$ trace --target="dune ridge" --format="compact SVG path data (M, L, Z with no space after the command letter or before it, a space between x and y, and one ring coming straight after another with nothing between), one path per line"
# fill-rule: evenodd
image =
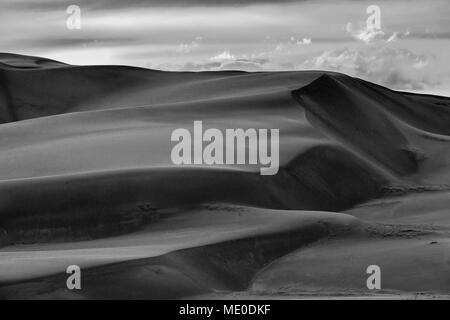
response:
M366 247L380 249L388 258L394 253L383 249L403 237L409 223L416 223L411 234L417 244L396 243L405 250L405 261L413 257L416 248L434 262L440 250L429 254L421 241L436 237L446 249L448 236L444 213L427 203L419 212L401 219L392 239L372 230L385 228L391 217L371 210L379 205L363 207L375 201L396 201L405 197L428 197L421 193L440 194L437 201L446 201L450 175L450 128L450 98L397 92L365 81L334 72L312 71L273 72L167 72L122 66L73 66L47 59L0 53L0 246L0 255L17 262L18 269L22 268L21 247L25 246L36 265L43 264L52 256L61 268L71 249L87 250L78 259L89 259L88 251L115 242L109 249L119 255L88 262L90 281L94 282L84 298L100 298L109 295L101 286L114 279L110 297L118 297L120 286L137 289L134 298L157 298L151 291L159 287L166 297L177 298L213 292L215 287L226 291L245 290L294 293L320 288L320 280L304 278L304 272L282 282L272 281L271 277L301 262L305 243L322 258L329 254L327 246L343 249L356 239L362 243L356 254ZM280 128L280 170L276 176L260 176L256 166L174 166L170 159L170 134L175 128L190 127L195 120L202 120L206 128ZM204 206L224 205L213 211L220 213L224 224L247 219L223 209L241 206L255 213L254 223L264 226L275 221L291 221L282 212L298 215L299 225L295 230L271 229L271 236L246 232L233 239L214 237L203 243L196 242L199 235L193 235L191 248L171 247L162 253L149 255L160 244L153 238L146 239L127 254L121 243L123 235L151 235L158 226L166 226L174 215L189 222L188 212L202 212ZM57 288L62 275L48 275L33 285L33 272L26 268L16 274L14 286L0 285L0 296L9 297L40 297L33 287L43 285L50 297L77 298L65 290ZM337 231L353 213L360 219L350 233ZM199 224L201 232L215 230L214 222L203 217L187 223ZM344 284L361 293L360 278L347 275ZM414 290L389 277L392 290ZM323 211L329 211L332 226L323 227ZM442 264L435 263L439 281L446 277ZM149 280L141 285L134 281L133 271ZM180 281L164 287L167 274L171 274ZM352 239L339 242L328 235L337 233ZM7 270L11 265L0 262L0 280ZM319 268L318 261L308 257L308 268ZM158 278L154 265L163 265L162 278ZM343 290L343 284L335 283L328 291ZM404 262L389 258L395 270ZM276 220L264 220L256 212L267 214ZM433 232L424 232L433 221L437 223ZM447 289L430 282L429 290ZM208 286L201 289L196 285L205 278ZM194 281L182 277L183 272L192 273ZM197 265L206 256L216 260ZM228 262L236 266L233 270L223 270ZM415 285L428 287L425 277ZM49 250L53 246L66 245L62 250ZM429 210L430 220L423 218ZM249 260L249 254L258 256Z

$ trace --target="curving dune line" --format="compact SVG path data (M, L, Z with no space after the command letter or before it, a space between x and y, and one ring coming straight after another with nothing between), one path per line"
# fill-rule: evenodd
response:
M181 216L182 220L172 219L171 224L174 231L182 221L192 227L210 214L218 218L217 222L223 222L232 217L243 227L244 220L237 219L236 215L243 215L252 220L245 223L250 229L239 233L234 225L234 232L228 232L221 237L219 232L211 237L211 244L198 242L192 247L193 243L185 242L181 245L179 241L175 245L184 249L177 249L173 246L165 249L168 253L153 256L146 246L133 248L129 246L128 251L137 250L142 257L151 256L144 259L121 257L120 248L116 248L114 257L116 261L126 260L115 264L112 258L109 265L86 269L83 274L83 292L70 292L64 289L66 276L62 273L52 276L42 277L24 282L20 281L0 285L0 298L18 299L25 298L65 298L73 299L82 298L96 299L100 298L115 299L171 299L180 298L217 291L242 290L246 289L258 271L272 261L291 251L320 240L353 235L363 232L363 225L358 220L348 215L322 212L283 212L240 207L218 207L194 214L189 220ZM53 251L52 270L59 264L64 268L64 262L57 258L64 251ZM82 252L74 251L66 261L81 261ZM50 272L36 265L28 270L32 274L39 275L39 268L43 274ZM3 258L16 259L17 252L0 253ZM250 223L253 219L257 224L266 219L266 224L252 228ZM216 212L222 211L222 215L227 214L221 210L229 210L227 219ZM114 244L110 244L106 251L114 248ZM163 245L168 239L161 239ZM36 264L32 259L27 263ZM159 230L155 228L154 232L158 234Z
M381 192L381 187L388 182L384 177L361 163L356 161L345 152L336 148L323 146L312 149L294 159L275 176L261 176L257 173L230 170L185 168L163 168L140 170L130 170L62 176L34 178L0 181L1 209L0 224L7 234L3 236L3 243L26 242L50 240L56 235L51 232L38 230L58 229L61 234L64 230L67 240L72 236L103 236L109 233L120 233L137 226L154 213L165 209L188 208L210 203L226 203L276 209L319 210L341 210L349 208L355 204L378 196ZM131 218L135 219L131 225L123 222ZM142 210L140 206L149 206L152 210Z

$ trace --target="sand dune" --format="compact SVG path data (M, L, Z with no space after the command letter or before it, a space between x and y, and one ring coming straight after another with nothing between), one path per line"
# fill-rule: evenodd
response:
M9 272L2 274L2 282L11 284L0 287L0 297L22 297L22 288L27 287L27 295L44 298L48 295L58 295L65 292L60 288L66 277L60 275L43 277L49 274L58 273L71 261L75 261L84 267L107 264L111 266L93 268L85 275L86 287L83 295L73 294L74 297L95 298L107 297L112 298L165 298L182 297L219 290L236 290L245 289L258 269L278 257L294 249L324 238L358 232L362 224L352 217L343 214L318 212L280 211L242 207L214 206L189 212L180 212L153 224L140 232L126 236L66 244L28 245L5 249L0 255L2 259L0 266ZM13 284L24 277L28 279L40 277L24 284ZM19 270L10 267L20 264ZM143 276L146 280L142 284Z
M419 232L420 236L402 238L394 234L388 239L348 239L332 241L303 250L298 250L285 256L260 272L250 287L250 291L261 291L276 294L322 293L333 292L346 293L350 295L367 293L366 281L367 277L365 270L369 265L376 264L383 270L382 277L382 287L385 294L398 294L399 292L448 294L450 291L448 267L448 253L450 249L450 243L447 233L444 237L436 235L429 238Z
M398 92L338 73L315 71L279 72L166 72L121 66L73 66L47 59L0 53L0 244L0 296L6 298L28 297L87 298L180 298L222 290L227 292L238 290L276 295L315 294L321 288L324 295L344 293L366 294L363 265L384 261L388 274L385 282L388 293L410 294L416 291L445 292L450 290L448 279L448 210L446 206L450 184L450 98ZM276 176L261 176L256 165L174 166L171 161L171 132L177 128L191 128L194 120L202 120L206 128L280 128L280 170ZM68 261L87 268L87 290L79 294L60 287ZM417 277L418 269L432 269L433 279L426 275ZM434 239L439 242L438 246L426 246ZM283 277L287 269L292 276ZM347 261L349 254L355 262Z

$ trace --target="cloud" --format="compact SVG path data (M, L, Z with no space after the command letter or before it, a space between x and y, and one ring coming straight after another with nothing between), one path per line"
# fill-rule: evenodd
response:
M394 32L386 41L386 43L393 42L397 40L398 38L398 32Z
M366 24L364 27L360 28L355 28L352 23L348 23L346 26L346 30L352 37L365 43L370 43L385 36L385 32L380 29L369 27Z
M231 70L254 71L261 71L265 70L265 65L269 62L267 59L257 58L238 57L229 51L225 50L209 58L202 62L189 62L182 64L177 64L165 63L150 67L163 70L180 71L214 71Z
M224 51L210 58L211 61L214 62L218 62L220 63L234 61L236 60L236 57L228 51Z
M366 44L371 44L376 43L387 42L385 43L393 42L401 38L409 37L411 31L406 31L402 33L397 31L393 32L389 37L388 33L380 29L365 27L359 29L355 29L352 23L348 23L346 27L346 31L355 39L361 41Z
M349 22L346 26L346 32L352 36L353 38L366 44L380 43L384 42L386 43L393 42L401 38L405 38L411 35L411 31L407 30L405 32L401 32L395 31L391 35L385 30L371 26L366 23L361 27L361 23L359 28L355 28L353 23Z
M236 70L255 71L263 71L264 69L264 65L266 61L260 60L261 61L256 61L240 59L241 60L227 61L223 62L219 67L218 70Z
M258 58L238 57L228 51L224 51L210 58L209 60L218 65L209 70L233 70L256 71L261 71L265 69L265 64L269 61L266 59Z
M351 23L347 23L346 32L361 43L355 47L330 50L325 51L319 55L300 64L298 68L307 69L314 69L335 71L340 72L399 90L428 90L440 84L436 58L430 54L418 54L409 49L401 48L402 43L397 43L401 39L410 35L410 31L402 32L395 31L390 34L380 27L369 26L366 22L356 27Z
M312 39L310 38L303 38L303 40L299 41L297 41L297 44L310 45L312 43Z
M194 40L189 43L182 43L177 47L175 51L179 53L185 53L185 54L189 53L194 49L199 47L203 39L201 36L197 36Z
M144 7L148 8L155 7L192 6L208 6L212 7L221 6L246 6L254 4L271 4L273 0L173 0L169 1L165 0L129 0L125 1L121 0L99 0L95 1L89 0L79 0L75 1L69 0L17 0L13 1L3 3L0 1L0 9L4 8L20 10L26 9L39 10L48 10L59 9L62 7L66 7L71 4L76 4L89 9L103 9L107 8L116 9L127 9L131 7ZM288 3L303 2L307 0L281 0L280 3Z
M307 69L316 69L336 71L344 73L399 90L423 90L432 88L440 83L438 77L434 57L429 55L420 55L406 49L393 48L384 46L365 46L357 48L326 51L318 56L303 63L300 67Z
M443 80L442 73L439 69L439 62L432 54L418 54L413 51L398 46L399 33L395 32L389 37L383 37L370 42L360 41L363 42L355 47L327 50L311 58L303 58L294 52L287 56L283 55L295 46L299 46L296 42L311 43L307 40L299 40L292 37L286 42L277 45L276 50L250 54L237 55L228 50L221 51L210 57L196 63L172 64L159 65L157 68L169 70L209 71L230 70L256 71L313 70L322 70L337 71L398 90L407 90L428 91L441 85Z
M280 42L276 45L275 50L280 52L282 51L286 51L288 52L294 49L298 46L307 45L311 45L312 43L312 39L310 38L306 38L298 39L294 37L290 37L288 41L284 42Z

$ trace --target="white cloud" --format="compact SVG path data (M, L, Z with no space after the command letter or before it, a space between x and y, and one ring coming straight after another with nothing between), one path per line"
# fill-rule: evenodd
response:
M310 45L312 43L312 39L310 38L303 38L303 40L299 41L297 41L297 44Z
M189 53L194 49L198 47L203 39L201 36L197 36L194 40L189 43L182 43L177 47L175 51L179 53Z
M165 63L151 66L151 67L162 70L183 71L209 71L232 70L255 71L261 71L265 70L265 65L269 62L267 59L243 55L239 57L226 50L217 54L210 58L199 62L189 62L182 64L177 64Z
M284 51L290 52L292 50L297 46L307 45L311 45L312 43L312 39L310 38L306 38L298 39L294 37L290 37L288 41L284 42L280 42L276 45L275 50L279 52Z
M264 64L268 61L263 59L253 59L245 57L238 57L228 51L224 51L214 56L209 59L212 63L206 64L203 65L205 69L210 70L233 70L256 71L260 71L264 69Z
M326 51L317 57L307 61L300 66L301 68L312 69L330 70L344 73L399 90L423 90L432 88L440 83L433 56L427 55L419 55L407 49L401 49L384 46L364 46L358 48Z
M210 58L210 61L215 62L220 62L218 63L224 62L235 61L236 59L236 57L228 51L224 51Z
M385 36L385 32L380 29L373 28L369 27L366 24L364 27L360 28L355 28L352 23L348 23L346 27L346 30L352 37L365 43L370 43Z
M394 32L386 41L386 43L393 42L397 40L398 38L398 32Z
M217 69L218 70L236 70L255 71L260 71L264 70L264 61L258 61L244 60L240 59L242 60L228 61L227 61L221 64Z

